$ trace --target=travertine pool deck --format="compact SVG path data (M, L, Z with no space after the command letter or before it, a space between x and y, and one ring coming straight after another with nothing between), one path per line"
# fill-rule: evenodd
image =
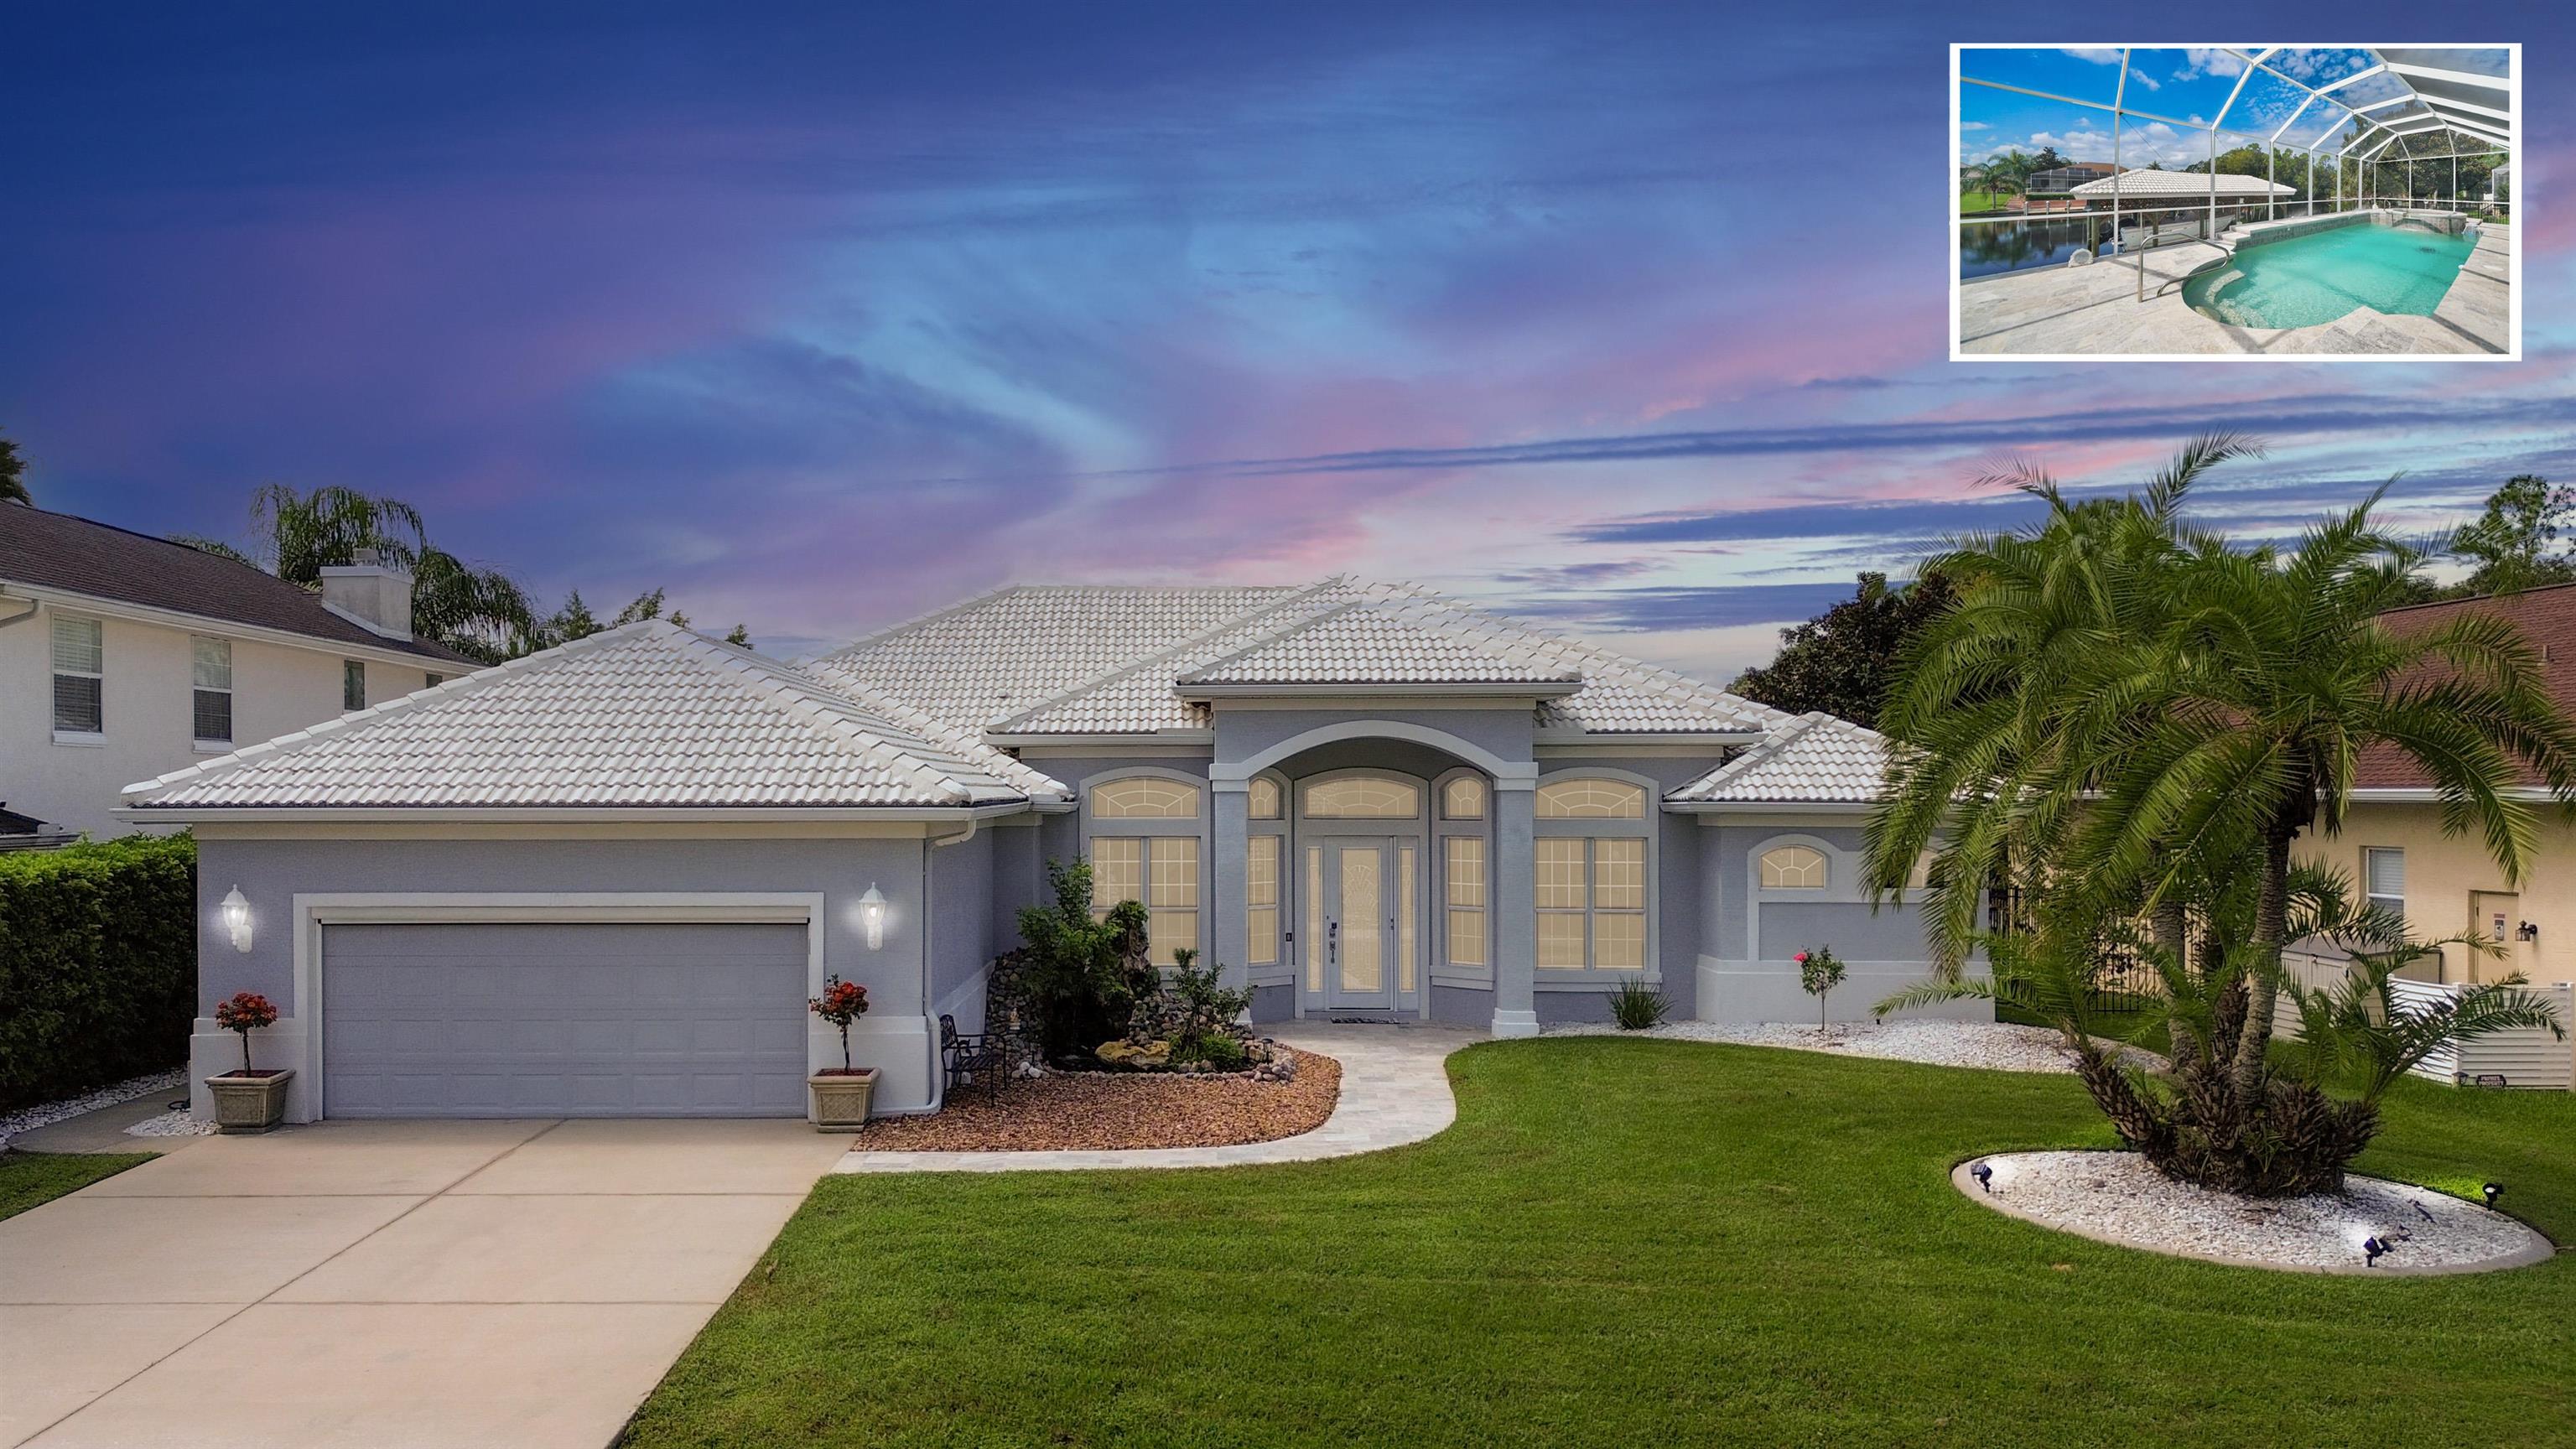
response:
M1054 1171L1207 1167L1302 1161L1358 1154L1425 1140L1455 1121L1456 1106L1443 1063L1452 1052L1488 1037L1482 1030L1426 1024L1400 1026L1303 1022L1270 1031L1272 1038L1298 1050L1333 1057L1343 1068L1340 1097L1328 1121L1310 1132L1266 1142L1191 1148L1067 1151L850 1151L832 1170L837 1173Z
M2140 257L2116 257L2085 266L2057 266L1970 280L1960 285L1959 350L1967 355L2501 355L2511 349L2510 271L2512 242L2510 225L2489 224L2432 317L2390 315L2365 307L2321 326L2282 330L2238 327L2204 316L2185 304L2179 281L2223 254L2220 244L2185 242L2144 253L2146 301L2138 301Z

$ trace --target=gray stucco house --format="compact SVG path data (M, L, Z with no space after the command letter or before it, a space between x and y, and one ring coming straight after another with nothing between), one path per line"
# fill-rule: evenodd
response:
M1851 965L1832 1014L1849 1019L1926 967L1915 907L1867 903L1858 872L1859 824L1883 770L1879 737L1827 715L1790 716L1607 650L1548 634L1420 589L1332 579L1306 587L1021 587L983 596L790 667L658 621L634 623L128 788L128 817L198 831L203 915L196 1076L231 1065L238 1045L211 1022L213 1004L241 989L268 994L282 1014L256 1045L263 1064L298 1068L288 1116L801 1115L808 1066L837 1063L837 1038L803 1009L827 973L865 984L873 1005L855 1037L888 1112L938 1104L937 1016L979 1024L987 965L1016 942L1015 911L1042 898L1048 860L1089 857L1103 898L1145 901L1157 954L1194 945L1253 987L1257 1021L1324 1015L1450 1021L1525 1036L1547 1022L1598 1018L1620 979L1657 982L1679 1016L1758 1021L1812 1016L1789 957L1828 944ZM226 926L219 905L235 889L249 907L244 931Z

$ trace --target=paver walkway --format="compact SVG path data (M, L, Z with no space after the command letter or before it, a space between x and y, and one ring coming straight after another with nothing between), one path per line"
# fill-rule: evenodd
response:
M1301 1022L1269 1033L1282 1044L1337 1059L1343 1068L1339 1099L1328 1121L1310 1132L1267 1142L1196 1148L1072 1151L850 1151L833 1170L838 1173L969 1172L1202 1167L1298 1161L1357 1154L1424 1140L1455 1120L1456 1106L1444 1066L1447 1055L1488 1035L1470 1028L1429 1025L1390 1026Z
M168 1155L0 1223L0 1445L97 1446L605 1446L850 1141L792 1121L518 1121L512 1122L327 1122L262 1136L177 1139Z

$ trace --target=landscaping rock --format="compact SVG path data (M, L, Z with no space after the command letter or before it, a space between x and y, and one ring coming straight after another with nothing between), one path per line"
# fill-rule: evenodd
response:
M1671 1022L1643 1032L1625 1032L1607 1024L1568 1024L1548 1027L1546 1035L1622 1035L1787 1048L1933 1064L2017 1072L2066 1073L2073 1071L2073 1057L2053 1030L2018 1025L1937 1020L1900 1020L1869 1023L1840 1023L1824 1027L1784 1023ZM2153 1055L2131 1048L2141 1065L2155 1062Z
M1331 1058L1279 1048L1272 1063L1243 1073L1049 1072L955 1095L934 1115L874 1120L858 1133L857 1151L1094 1150L1212 1146L1270 1141L1313 1130L1330 1116L1339 1095L1341 1065ZM1263 1079L1261 1073L1292 1059L1293 1080Z
M2150 1251L2279 1269L2397 1275L2475 1272L2541 1261L2556 1251L2546 1237L2509 1215L2427 1188L2349 1174L2343 1193L2272 1199L2244 1198L2166 1179L2136 1153L2105 1151L1999 1153L1961 1165L1953 1179L1970 1198L2013 1216L2088 1237ZM1970 1171L1979 1160L1992 1169L1991 1192L1980 1189ZM2389 1248L2370 1265L2363 1244L2375 1235Z

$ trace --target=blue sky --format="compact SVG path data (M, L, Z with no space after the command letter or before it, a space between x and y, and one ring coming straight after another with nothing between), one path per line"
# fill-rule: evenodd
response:
M2210 493L2210 514L2250 531L2279 530L2404 470L2393 505L2408 526L2437 527L2517 471L2572 477L2569 227L2545 201L2569 154L2567 27L2536 7L2482 6L2473 36L2528 44L2527 362L2510 366L1949 364L1949 42L2067 38L1959 25L1926 8L1374 4L1343 7L317 7L15 7L0 143L13 206L0 235L0 421L32 459L40 502L137 528L237 536L259 482L344 483L413 500L452 550L510 570L550 600L576 584L596 603L661 584L701 622L745 622L772 648L806 647L1014 579L1293 580L1341 570L1434 582L1723 677L1871 566L1901 570L1928 540L2010 511L1971 482L2005 451L2098 484L2138 477L2196 428L2244 425L2276 445ZM2420 8L2169 6L2156 22L2193 39L2281 27L2423 42Z

